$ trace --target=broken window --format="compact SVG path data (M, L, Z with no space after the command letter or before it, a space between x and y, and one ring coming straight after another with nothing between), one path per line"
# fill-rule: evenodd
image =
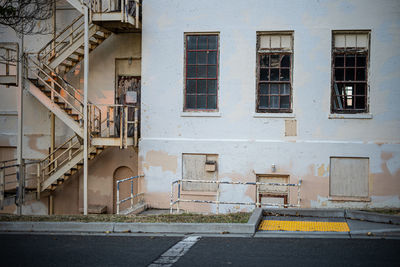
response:
M368 111L368 84L367 80L369 52L369 32L333 32L332 69L332 103L331 107L332 113L362 113Z
M203 35L186 35L185 38L186 51L185 62L185 72L186 76L185 81L185 110L217 110L218 78L218 40L218 34L205 34Z
M257 99L256 108L257 112L292 112L291 106L292 88L292 69L293 47L293 37L292 33L281 33L277 34L269 33L259 33L257 37Z

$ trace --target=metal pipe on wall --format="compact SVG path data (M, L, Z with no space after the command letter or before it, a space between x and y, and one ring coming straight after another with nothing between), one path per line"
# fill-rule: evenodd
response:
M84 215L88 215L88 112L87 108L88 98L88 83L89 61L89 11L87 6L84 6L84 20L85 18L84 26L85 30L84 35L84 166L83 175L84 173L83 189L84 201L83 205L84 209Z

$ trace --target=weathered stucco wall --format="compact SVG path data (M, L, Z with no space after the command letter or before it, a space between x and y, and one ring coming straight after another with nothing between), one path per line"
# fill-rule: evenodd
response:
M114 104L115 76L115 62L116 58L132 59L140 63L133 66L132 71L140 76L141 44L141 34L135 33L133 34L113 34L98 47L90 53L89 100L94 103L101 103ZM113 175L116 169L122 166L128 167L137 175L137 152L131 148L124 150L117 148L108 148L94 160L90 162L88 183L89 195L89 205L106 205L108 213L113 213L113 192L114 188ZM50 145L50 118L51 112L33 97L29 92L25 90L23 100L24 104L23 121L23 157L29 159L42 159L47 155ZM0 84L0 160L10 159L16 156L18 111L17 103L19 88L13 87L7 88ZM63 185L54 192L54 213L59 214L76 214L83 205L83 175L80 173L72 177ZM71 7L65 10L65 3L61 3L63 10L57 10L57 31L59 32L80 14ZM25 51L36 52L52 39L50 35L34 35L25 37ZM66 80L79 89L83 91L83 64L79 64L65 76ZM56 117L56 146L62 143L74 133ZM14 42L19 40L11 30L1 28L1 42ZM27 203L27 211L34 210L38 202ZM47 198L42 201L47 204L41 208L40 213L48 213ZM16 207L10 207L4 212L14 212ZM44 23L49 25L51 31L51 20ZM103 114L103 119L107 115Z
M108 148L99 155L93 160L89 162L88 189L88 205L90 206L94 205L107 206L107 213L116 213L113 207L114 203L113 199L114 195L113 175L116 170L121 167L127 167L131 169L136 176L137 172L137 152L132 148L124 149L122 150L118 148ZM82 169L77 174L68 179L66 183L56 190L54 197L54 210L55 214L79 214L83 207L83 175Z
M400 4L396 1L259 1L173 1L163 2L150 0L143 3L142 57L142 138L140 144L140 166L146 177L146 187L149 202L156 207L168 207L171 181L182 176L182 153L219 154L219 180L255 181L257 174L271 173L271 165L276 164L277 173L290 175L290 183L303 179L301 207L400 207L400 113L398 85L400 81ZM256 83L256 31L294 31L293 96L293 119L297 119L297 136L285 136L285 118L255 117ZM331 69L331 46L332 30L353 30L364 29L371 31L369 78L369 119L330 119ZM214 117L205 112L199 116L183 116L184 82L184 35L188 32L218 32L220 45L219 66L219 110ZM370 157L369 195L372 201L341 202L329 200L329 164L331 156L342 157ZM254 190L239 186L222 188L221 200L251 201L255 198ZM226 206L220 209L227 211L239 210L244 207ZM295 204L297 195L291 192L290 201Z

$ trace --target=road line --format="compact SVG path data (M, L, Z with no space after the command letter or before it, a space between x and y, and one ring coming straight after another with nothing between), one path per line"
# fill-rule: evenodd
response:
M202 237L199 236L190 236L177 243L168 250L161 255L161 256L147 267L171 266L176 262L187 252L188 252L191 247Z

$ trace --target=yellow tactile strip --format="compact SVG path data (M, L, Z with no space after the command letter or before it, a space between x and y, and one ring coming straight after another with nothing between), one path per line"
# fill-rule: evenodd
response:
M349 232L350 230L346 222L328 222L306 221L293 221L271 220L263 220L259 226L259 230L272 231L303 231L310 232L314 231L329 232Z

